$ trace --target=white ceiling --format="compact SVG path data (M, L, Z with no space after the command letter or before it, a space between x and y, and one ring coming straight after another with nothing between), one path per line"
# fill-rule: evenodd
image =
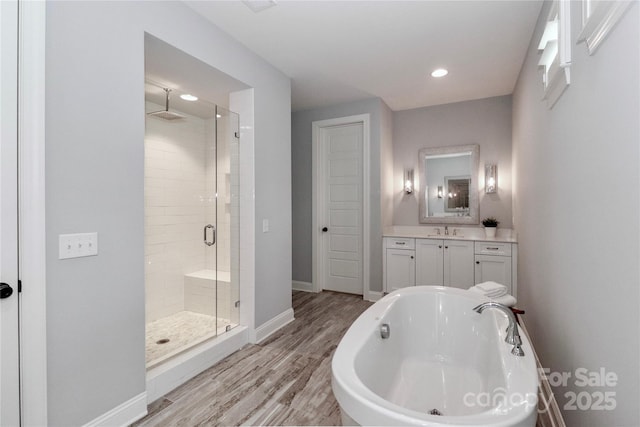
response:
M242 1L185 1L189 6L286 74L292 79L292 109L296 111L372 97L381 97L394 111L508 94L512 93L542 4L540 0L485 1L281 1L275 6L255 14ZM439 67L448 68L449 75L441 79L430 78L431 71Z

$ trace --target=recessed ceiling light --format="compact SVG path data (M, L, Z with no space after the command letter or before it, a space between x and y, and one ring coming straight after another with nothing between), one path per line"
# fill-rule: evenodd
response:
M448 70L441 68L434 70L431 74L432 77L436 77L437 78L446 76L448 74Z
M222 118L222 115L218 114L216 114L216 118Z
M189 101L197 101L198 99L199 98L195 96L190 94L183 94L179 96L184 100Z

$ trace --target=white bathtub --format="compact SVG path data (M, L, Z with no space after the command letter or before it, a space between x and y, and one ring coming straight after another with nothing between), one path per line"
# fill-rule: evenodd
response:
M344 425L515 426L535 426L537 412L537 373L532 349L526 337L522 334L524 357L517 357L510 353L512 346L504 342L508 320L504 314L496 310L487 310L481 314L474 312L473 307L486 300L480 296L464 290L452 288L419 286L398 290L382 298L359 317L346 333L335 352L332 362L332 385L334 394L341 408ZM383 323L390 325L390 337L381 339L380 327ZM434 408L443 415L428 415Z

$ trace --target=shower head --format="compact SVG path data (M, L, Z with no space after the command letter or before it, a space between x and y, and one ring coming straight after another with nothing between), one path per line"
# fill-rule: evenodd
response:
M166 120L171 120L182 119L186 117L182 115L174 112L171 112L167 110L163 110L159 111L147 113L147 115L157 117Z
M164 88L165 93L166 95L165 110L163 110L147 113L147 115L157 117L166 120L171 120L182 119L186 117L175 112L169 112L169 95L172 90L168 88Z

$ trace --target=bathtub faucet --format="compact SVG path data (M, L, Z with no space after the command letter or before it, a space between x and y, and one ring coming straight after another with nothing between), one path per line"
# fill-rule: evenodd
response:
M516 356L524 356L524 352L521 347L522 341L520 336L516 319L514 314L510 308L502 304L492 301L486 302L474 307L474 311L481 313L488 308L494 308L499 310L506 314L509 320L509 325L506 331L507 335L505 340L508 344L512 344L513 346L511 353Z

